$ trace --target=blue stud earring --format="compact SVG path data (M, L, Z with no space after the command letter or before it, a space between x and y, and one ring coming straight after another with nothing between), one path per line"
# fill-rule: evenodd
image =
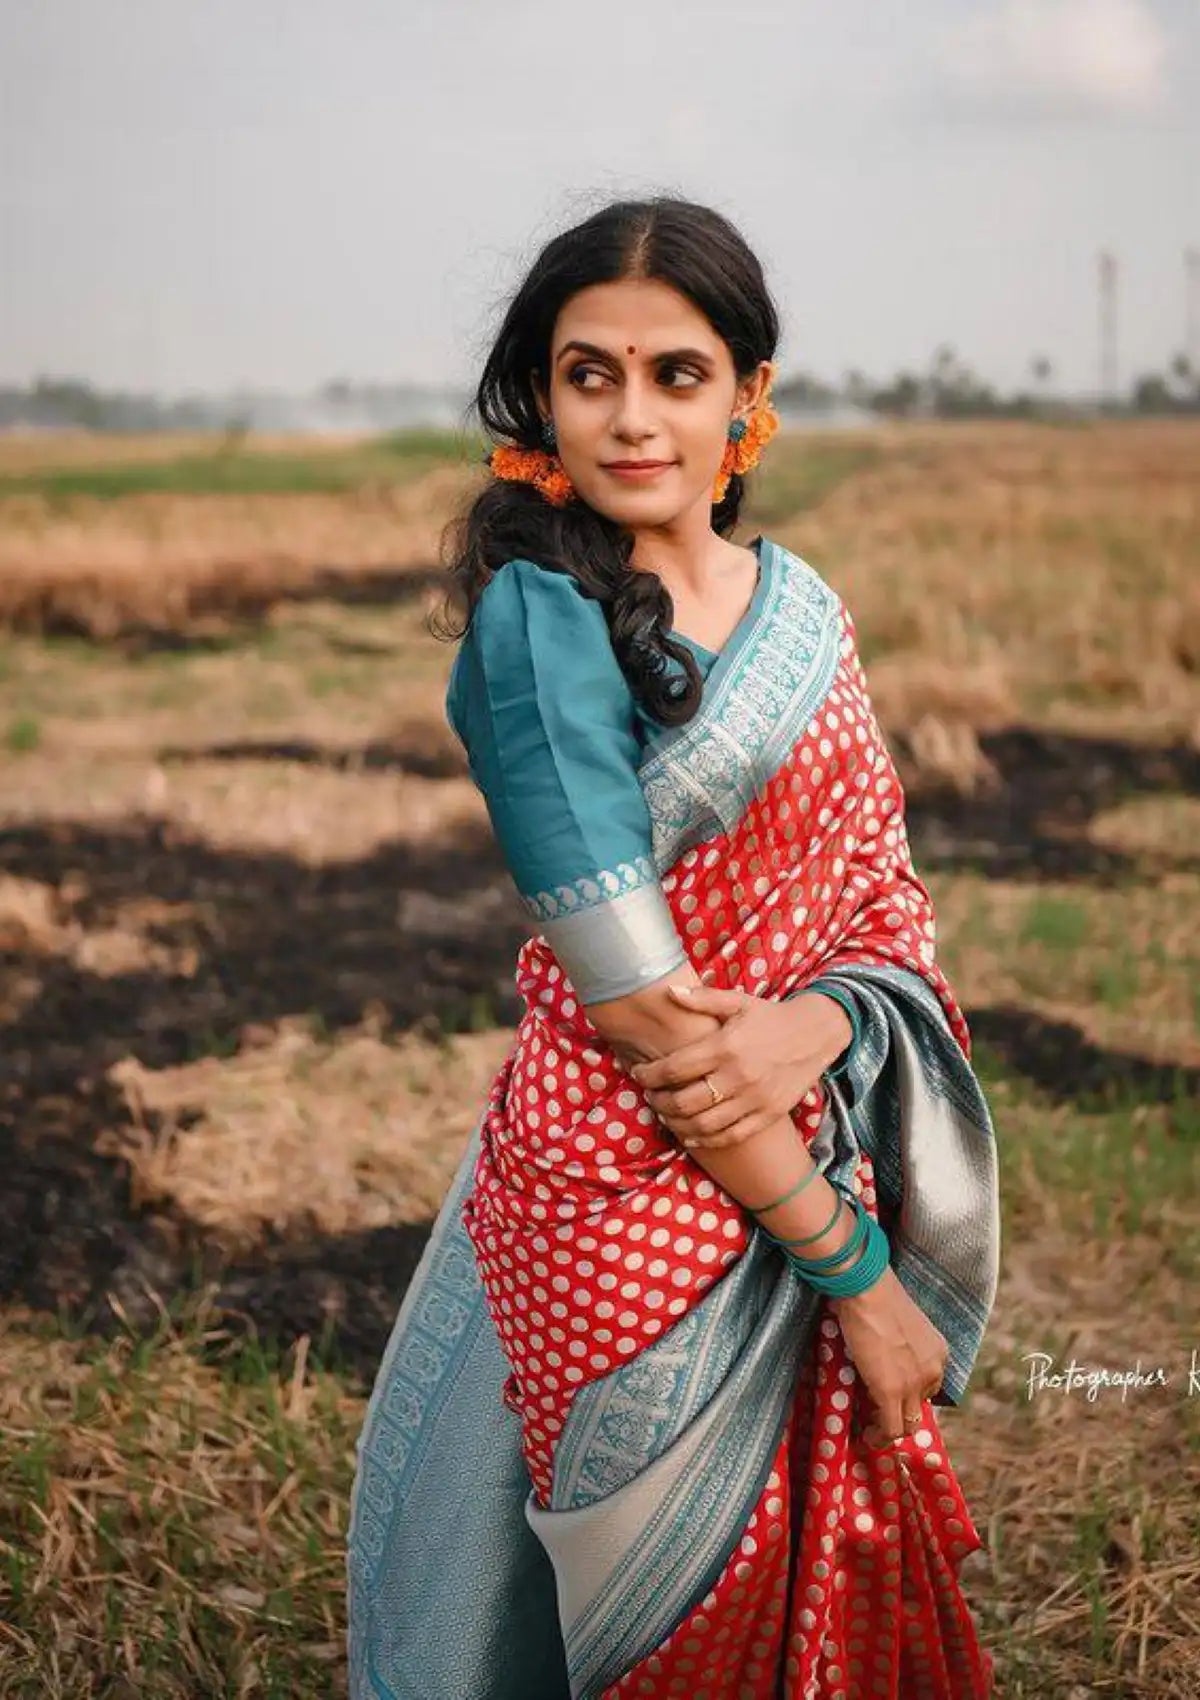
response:
M746 420L739 418L734 418L730 423L727 433L728 439L736 443L740 441L744 436L748 427Z

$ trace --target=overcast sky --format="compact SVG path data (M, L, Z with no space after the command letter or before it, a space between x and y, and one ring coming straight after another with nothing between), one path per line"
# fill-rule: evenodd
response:
M1047 353L1063 389L1097 386L1097 250L1110 246L1120 260L1119 376L1162 366L1185 342L1184 246L1200 246L1200 3L1186 0L594 0L203 0L0 0L0 382L70 374L107 386L211 391L242 383L301 391L331 379L471 383L501 303L542 240L612 196L666 190L709 202L733 218L762 257L785 323L780 374L804 369L832 381L854 366L877 378L926 365L941 341L1003 388L1026 382L1031 356Z

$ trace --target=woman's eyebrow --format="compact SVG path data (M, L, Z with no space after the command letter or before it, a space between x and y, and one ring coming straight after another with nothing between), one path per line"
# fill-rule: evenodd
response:
M571 340L565 344L556 357L556 365L568 352L575 351L610 361L616 359L611 352L597 345L578 340ZM712 365L711 357L701 350L688 347L683 347L663 351L648 358L656 361L689 359L698 361L706 365Z

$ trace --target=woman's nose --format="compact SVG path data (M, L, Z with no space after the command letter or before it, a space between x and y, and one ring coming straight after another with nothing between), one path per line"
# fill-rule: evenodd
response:
M613 424L618 435L641 438L654 430L653 412L650 398L640 384L626 384L619 394Z

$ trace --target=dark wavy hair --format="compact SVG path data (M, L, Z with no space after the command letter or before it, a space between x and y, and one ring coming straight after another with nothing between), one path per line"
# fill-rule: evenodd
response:
M685 199L665 196L612 202L545 245L509 304L469 408L493 440L527 448L542 448L541 423L531 379L537 375L548 394L551 339L559 311L576 292L593 284L636 278L661 279L694 303L728 346L738 379L749 377L763 359L773 360L779 336L779 318L758 260L738 231L721 213ZM634 536L578 497L557 508L528 483L490 477L484 487L449 524L442 537L452 584L442 615L465 603L463 624L433 633L458 639L469 629L475 606L495 571L517 556L573 577L585 595L602 603L613 649L635 699L663 725L683 725L699 707L702 681L693 656L684 644L665 635L674 618L671 595L657 574L629 567ZM737 525L745 480L734 473L723 499L712 507L712 529L727 537ZM668 655L683 664L687 682L667 676Z

